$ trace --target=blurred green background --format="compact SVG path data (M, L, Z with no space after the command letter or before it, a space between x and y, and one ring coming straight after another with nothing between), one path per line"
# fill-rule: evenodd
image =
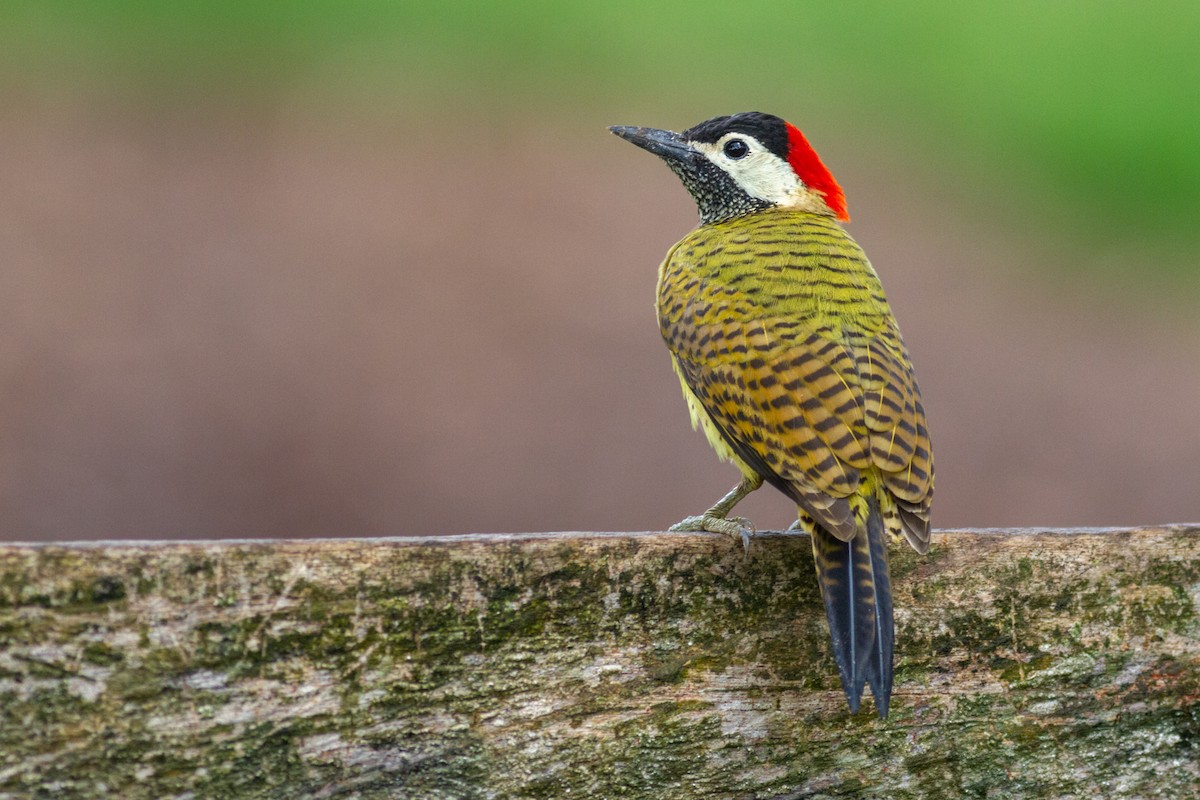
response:
M511 113L606 119L619 112L663 118L734 108L796 108L831 130L847 129L855 147L881 141L924 169L960 169L965 180L990 184L986 193L1007 215L1034 215L1028 223L1041 234L1077 237L1089 248L1128 244L1130 235L1167 257L1108 267L1132 270L1190 268L1200 235L1200 56L1200 5L1168 1L1149 7L1119 2L965 4L952 2L823 4L786 2L701 3L420 2L123 2L9 2L0 39L7 82L145 97L183 93L209 99L299 90L338 98L350 112L389 107L390 113L462 114L465 123Z
M764 109L802 126L847 190L855 235L867 249L893 299L927 396L939 470L935 525L1116 524L1196 518L1200 333L1193 310L1200 278L1200 5L1193 3L651 3L210 2L7 2L0 11L3 202L4 315L15 327L3 351L3 538L431 533L518 529L659 527L714 500L734 479L690 433L650 310L655 263L693 219L687 198L664 169L604 134L608 123L682 128L715 114ZM762 528L787 524L786 504L754 497Z

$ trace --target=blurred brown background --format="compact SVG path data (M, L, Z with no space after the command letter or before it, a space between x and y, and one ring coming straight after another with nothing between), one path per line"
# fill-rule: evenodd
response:
M169 14L76 20L28 7L8 21L26 44L5 56L0 111L0 539L390 535L488 531L658 529L706 507L737 481L692 430L653 317L654 272L666 249L696 223L692 201L660 162L608 135L607 123L683 128L711 115L755 108L784 115L804 129L847 191L854 234L879 270L910 347L925 396L938 467L935 526L1106 525L1198 520L1200 321L1196 316L1195 217L1145 214L1135 198L1086 200L1090 185L1010 157L1017 152L1059 164L1036 135L995 154L966 134L990 120L933 105L894 119L877 101L889 91L917 103L905 86L854 86L895 72L887 61L818 90L785 91L772 84L745 89L726 73L711 92L663 53L629 64L627 56L656 48L618 25L581 51L539 47L579 23L575 19L496 45L495 10L474 28L429 6L325 37L320 5L305 3L307 27L263 55L282 12L263 10L172 22ZM768 487L743 506L762 529L788 525L789 505ZM980 75L993 69L954 48L952 36L934 67L966 59ZM531 64L503 61L501 47L524 48ZM967 82L962 107L992 96ZM1191 131L1196 114L1156 124ZM209 52L238 30L245 43Z

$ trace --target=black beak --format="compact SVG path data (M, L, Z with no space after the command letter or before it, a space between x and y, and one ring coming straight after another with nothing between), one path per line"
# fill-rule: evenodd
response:
M691 163L701 154L693 148L676 132L643 127L619 126L610 126L609 130L618 136L668 161Z

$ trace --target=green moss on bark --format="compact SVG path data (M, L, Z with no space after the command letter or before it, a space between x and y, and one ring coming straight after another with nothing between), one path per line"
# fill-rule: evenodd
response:
M891 559L897 610L897 686L890 720L848 714L832 662L807 539L800 536L763 536L748 552L720 537L681 535L598 536L104 546L0 546L0 796L277 798L320 795L368 798L729 797L886 795L894 798L1092 796L1177 797L1200 791L1200 645L1196 644L1200 548L1194 528L1110 533L939 534L928 558L897 550Z

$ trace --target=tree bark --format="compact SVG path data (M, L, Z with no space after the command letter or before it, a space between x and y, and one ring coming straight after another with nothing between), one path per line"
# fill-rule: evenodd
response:
M891 560L897 626L896 683L889 720L878 721L870 704L851 716L838 682L806 535L764 535L749 547L714 535L661 533L484 535L416 539L163 542L34 545L0 544L0 798L473 798L1200 797L1200 527L1173 526L1114 530L939 531L927 557L894 547Z

